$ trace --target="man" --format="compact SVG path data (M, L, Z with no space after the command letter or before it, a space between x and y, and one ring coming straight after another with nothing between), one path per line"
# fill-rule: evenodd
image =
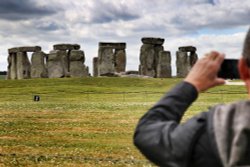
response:
M181 119L187 109L197 97L200 92L225 83L224 79L216 77L220 66L224 59L224 55L214 51L208 54L203 58L197 61L184 81L179 84L169 92L141 118L136 129L134 136L134 143L143 154L150 160L159 166L174 167L244 167L250 166L250 100L224 105L217 105L209 109L209 112L203 112L184 123L180 124ZM238 67L241 78L245 83L250 96L250 29L245 40L242 57L239 61Z

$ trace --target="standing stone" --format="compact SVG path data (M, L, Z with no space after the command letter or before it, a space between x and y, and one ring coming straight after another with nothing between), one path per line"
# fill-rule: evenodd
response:
M159 57L157 69L157 78L170 78L172 77L171 73L172 75L171 64L171 53L168 51L162 51L159 53Z
M88 75L88 70L86 66L84 65L85 57L84 52L80 50L71 50L70 55L70 76L73 77L87 77Z
M191 52L190 57L190 63L191 67L195 64L198 59L198 55L194 52Z
M115 72L114 59L114 55L113 48L111 47L99 47L98 60L98 75L101 76L110 74L114 74Z
M69 56L70 52L68 52L65 50L60 50L59 53L60 55L59 56L61 57L62 65L64 73L64 77L69 77L70 76L69 67L70 66L69 63Z
M155 69L155 50L153 45L149 44L143 44L140 51L140 59L141 69L138 71L141 71L141 75L147 75L145 76L155 77L156 72Z
M39 52L35 52L32 54L31 61L31 78L46 78L48 77L46 68L45 63L45 53L41 51L37 51Z
M6 79L12 79L10 78L11 68L11 60L12 62L11 58L12 59L9 53L7 60L8 64L7 69L7 75Z
M16 65L17 63L16 69L17 67L17 79L26 79L30 78L31 66L26 52L17 52L17 61Z
M126 47L126 43L119 43L105 42L101 42L99 43L98 58L98 65L93 65L94 69L96 67L98 68L97 76L114 76L116 72L117 73L125 72L126 68L126 50L125 52Z
M17 79L17 63L16 65L17 61L17 57L16 53L9 53L8 62L9 63L8 68L8 79Z
M141 47L140 54L140 58L139 73L140 75L144 75L152 77L156 77L158 76L157 71L159 59L159 53L164 50L164 47L162 46L164 42L164 39L160 38L156 38L146 37L144 38L141 39L141 40L143 44Z
M61 54L59 50L54 50L53 52L52 50L48 56L48 77L51 78L61 78L65 76L65 74L62 61L62 57L60 56Z
M176 54L177 58L176 61L177 73L177 77L186 77L188 73L189 73L191 69L198 59L198 55L194 52L196 52L196 48L193 46L182 46L184 47L179 47L179 52L178 50Z
M115 53L115 71L118 73L127 71L126 70L126 54L125 50L116 50Z
M159 56L161 51L164 51L164 47L160 45L156 45L154 47L155 51L155 55L154 56L155 58L154 67L157 74L157 68L159 61Z
M177 77L186 77L189 71L190 64L187 52L177 51L176 54L176 61L177 73Z
M94 57L93 60L93 76L96 77L98 76L98 57Z

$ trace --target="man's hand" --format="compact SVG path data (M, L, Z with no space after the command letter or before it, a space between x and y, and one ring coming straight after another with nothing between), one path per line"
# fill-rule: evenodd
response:
M193 66L191 70L187 76L184 80L184 81L188 82L194 86L195 86L198 92L204 91L210 88L215 86L224 84L225 82L225 80L217 77L217 74L224 59L224 54L220 54L219 52L213 51L213 52L206 54L205 57L197 61L195 65Z

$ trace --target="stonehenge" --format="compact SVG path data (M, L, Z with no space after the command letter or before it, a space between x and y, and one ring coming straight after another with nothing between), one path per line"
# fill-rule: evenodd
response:
M176 61L177 73L177 77L186 77L189 72L190 71L192 67L198 59L198 55L196 53L196 48L192 46L181 46L183 47L179 47L179 49L176 53Z
M18 79L41 78L52 78L75 77L86 77L90 76L88 66L85 65L85 54L80 45L76 44L66 44L62 43L53 45L53 49L47 54L43 52L41 46L32 46L16 47L8 49L8 53L7 79ZM139 62L140 62L138 71L126 71L126 43L118 42L120 43L110 42L99 42L98 56L93 58L93 69L92 74L94 77L105 76L110 77L121 76L125 77L129 75L150 77L155 78L172 78L172 72L171 61L173 60L170 51L165 51L163 45L165 40L162 38L145 37L141 39L142 43L140 50ZM181 46L176 53L176 77L186 77L190 70L197 60L198 56L196 53L196 48L193 46ZM32 52L30 60L29 59L28 52Z
M87 77L89 74L88 67L84 65L85 60L85 56L84 51L80 50L80 45L76 44L57 44L53 46L54 50L50 51L49 55L48 56L48 78L52 78L73 77Z
M118 73L125 72L126 68L126 43L112 43L100 42L99 45L98 53L98 57L94 57L93 60L93 75L96 76L113 76L112 74Z
M41 47L37 46L26 46L24 47L17 47L8 49L8 67L7 79L27 79L31 77L31 70L33 70L30 62L28 58L27 52L35 52L33 53L41 52Z
M171 56L170 52L166 51L164 51L164 47L162 46L164 42L164 39L160 38L150 38L146 37L141 39L141 40L143 44L141 47L140 52L140 57L139 74L142 75L158 78L164 78L171 77Z
M80 45L76 44L57 44L53 46L53 50L48 54L44 53L39 46L35 46L17 47L8 49L9 56L8 57L8 66L7 79L19 79L40 78L51 78L74 77L85 77L89 76L89 71L88 67L84 65L85 59L84 51L80 50ZM28 57L27 52L34 52L31 57L31 62Z

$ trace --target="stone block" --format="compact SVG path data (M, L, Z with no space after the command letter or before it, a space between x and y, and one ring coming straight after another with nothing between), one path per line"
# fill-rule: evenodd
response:
M183 78L186 77L191 68L190 69L190 64L189 57L187 53L188 52L184 52L178 51L176 53L176 61L177 73L177 77Z
M194 52L193 51L190 55L190 63L191 67L195 64L198 59L198 55Z
M53 45L54 50L64 50L62 51L71 50L79 50L80 49L80 45L76 44L57 44Z
M98 57L94 57L93 60L93 76L96 77L98 76Z
M126 70L126 54L125 50L117 50L119 51L115 51L115 71L118 73L127 71Z
M114 49L123 50L127 49L126 48L126 43L119 43L105 42L99 42L99 47L110 47Z
M140 50L140 66L141 64L140 68L142 69L138 70L141 72L140 75L144 75L152 77L155 77L156 72L155 69L156 69L155 64L155 56L156 52L154 46L155 45L147 44L143 44Z
M87 67L80 61L71 61L70 64L70 76L73 77L88 77L88 72L89 74L88 70L88 67Z
M16 53L10 53L8 57L8 64L9 62L8 67L8 79L17 79L17 57Z
M98 74L99 76L103 74L111 73L115 73L114 58L114 53L112 48L106 47L99 47L98 56Z
M68 70L66 72L65 69L66 67L64 66L68 66L65 63L65 56L67 56L66 51L62 51L56 50L55 51L51 51L49 55L48 56L47 69L48 67L48 77L51 78L58 78L65 77Z
M41 47L39 46L26 46L22 47L16 47L8 49L9 54L13 53L22 52L36 52L41 51Z
M196 47L192 46L181 46L183 47L179 47L179 51L184 52L196 52Z
M65 74L63 69L62 62L60 61L49 61L47 65L48 69L48 78L60 78L65 77Z
M41 51L37 52L35 52L32 54L31 61L31 78L46 78L48 77L47 70L45 64L45 53Z
M85 61L85 56L83 51L81 50L71 50L70 53L70 58L69 56L70 61L81 61L83 64Z
M155 38L149 37L145 37L141 39L142 43L145 44L159 45L163 45L163 44L165 40L166 39L160 38Z
M163 51L159 52L159 57L157 69L157 78L171 78L172 76L171 61L171 53L168 51Z

